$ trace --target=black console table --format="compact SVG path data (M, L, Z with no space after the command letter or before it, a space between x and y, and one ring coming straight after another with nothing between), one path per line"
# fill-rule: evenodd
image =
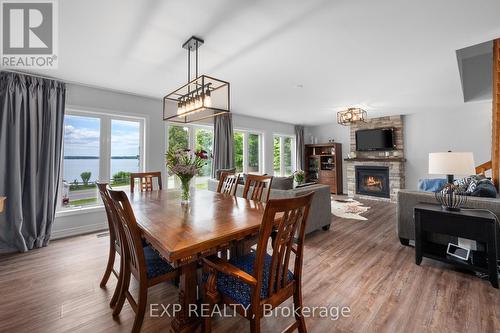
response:
M486 211L474 210L448 211L438 205L420 204L414 207L415 229L415 234L416 264L420 265L423 256L441 261L465 269L469 269L488 274L489 280L493 287L498 288L497 251L497 234L498 224L494 215ZM486 245L486 256L481 256L481 252L474 252L472 257L467 261L462 260L449 256L446 252L448 246L427 241L426 233L435 233L474 240L482 243Z

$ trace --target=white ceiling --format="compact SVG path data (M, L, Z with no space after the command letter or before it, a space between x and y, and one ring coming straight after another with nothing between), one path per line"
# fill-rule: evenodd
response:
M232 112L288 122L311 125L334 121L335 111L350 106L362 106L369 111L369 116L412 113L434 109L453 109L463 104L463 100L455 50L500 37L500 0L424 0L420 1L398 0L335 1L331 0L214 0L207 1L167 0L65 0L59 2L60 27L59 52L59 70L41 73L71 81L160 98L186 81L186 52L180 45L193 34L202 37L206 42L200 49L200 71L231 82Z

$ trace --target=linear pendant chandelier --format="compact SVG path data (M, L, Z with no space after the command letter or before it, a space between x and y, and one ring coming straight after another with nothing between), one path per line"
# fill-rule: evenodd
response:
M163 99L163 120L178 123L190 123L213 117L230 112L230 83L205 75L198 76L198 48L205 42L201 39L193 36L185 42L182 47L187 50L188 57L187 62L187 72L188 82L184 85L167 95ZM195 52L195 78L191 80L191 52Z

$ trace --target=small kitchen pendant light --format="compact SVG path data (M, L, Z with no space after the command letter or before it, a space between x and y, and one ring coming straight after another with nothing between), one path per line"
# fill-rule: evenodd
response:
M188 82L184 85L167 95L163 99L163 119L167 121L181 123L189 123L213 117L230 112L230 83L207 75L202 75L198 76L198 48L205 42L201 39L193 36L184 43L182 47L187 50L188 56L187 64L188 68L187 72ZM195 78L191 80L191 52L195 52L196 69Z

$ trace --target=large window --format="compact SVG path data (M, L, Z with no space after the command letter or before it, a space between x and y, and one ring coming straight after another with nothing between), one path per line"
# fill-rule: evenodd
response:
M273 154L274 176L288 176L292 175L296 168L295 155L295 138L290 136L280 135L275 135L273 142Z
M212 156L213 136L213 128L206 126L187 125L189 126L168 125L168 147L176 149L184 149L203 150L207 151L208 155ZM198 189L206 189L208 186L208 180L211 175L212 162L210 158L195 179L195 184ZM168 188L180 188L180 180L175 176L173 175L168 177Z
M64 143L62 173L62 199L59 205L60 209L71 209L96 205L100 204L96 183L98 179L109 182L114 188L129 189L130 173L144 170L142 157L144 129L144 119L110 115L106 114L78 112L70 110L64 119Z
M141 171L141 161L140 157L141 145L141 125L139 121L117 120L113 119L111 122L111 161L110 166L111 184L114 188L121 187L128 188L130 184L130 174Z
M241 132L234 132L234 160L236 171L237 172L243 172L243 168L244 162L243 164L244 152L244 146L243 142L244 138L244 134Z
M237 172L250 173L257 174L262 173L262 141L261 143L262 134L238 130L234 132L234 149L235 167Z
M64 126L64 140L63 185L63 193L62 204L64 208L93 205L97 204L98 200L98 194L95 183L99 176L100 170L100 146L101 124L100 118L66 115Z

